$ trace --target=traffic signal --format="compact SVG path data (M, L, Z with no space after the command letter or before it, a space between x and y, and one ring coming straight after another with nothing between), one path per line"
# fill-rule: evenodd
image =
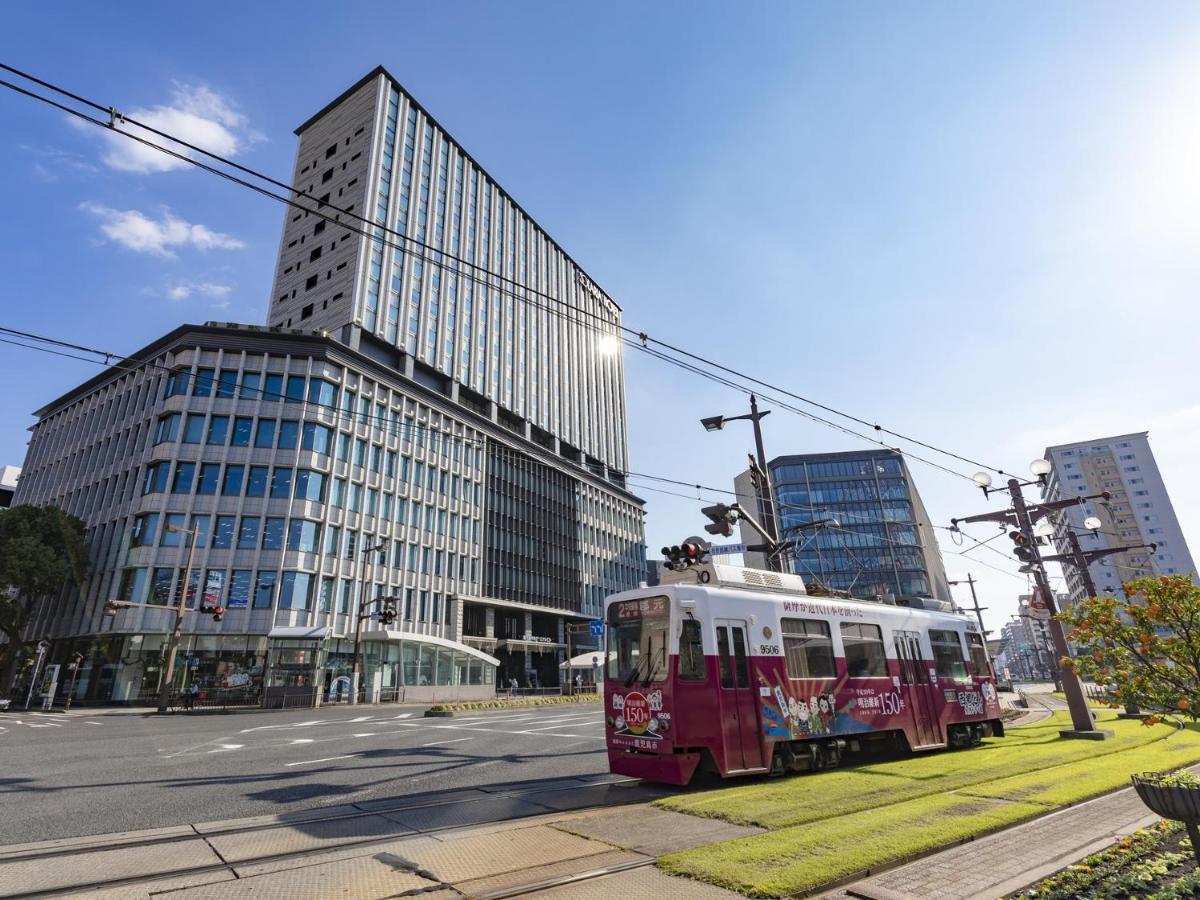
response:
M665 567L672 570L681 570L693 565L701 564L708 547L694 541L686 541L680 545L664 546L661 551L666 559Z
M708 507L702 508L701 512L712 521L704 527L707 533L715 535L719 534L729 538L733 533L733 526L737 519L736 511L727 504L716 504Z
M214 622L221 622L224 610L222 606L216 605L211 608L212 617Z
M397 616L396 609L390 606L381 608L378 614L379 623L384 626L391 625L395 620Z
M1014 530L1008 534L1014 545L1013 554L1024 563L1032 562L1034 558L1034 554L1032 549L1029 545L1029 539L1022 531Z

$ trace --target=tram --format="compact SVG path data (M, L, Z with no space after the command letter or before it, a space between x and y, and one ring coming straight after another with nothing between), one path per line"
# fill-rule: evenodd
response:
M943 601L912 599L906 605L809 595L800 576L702 562L663 573L661 585L615 594L606 600L605 732L611 772L677 785L687 785L697 770L714 771L724 778L835 767L846 754L883 746L914 751L973 746L986 736L1003 736L1000 706L983 639L975 622Z

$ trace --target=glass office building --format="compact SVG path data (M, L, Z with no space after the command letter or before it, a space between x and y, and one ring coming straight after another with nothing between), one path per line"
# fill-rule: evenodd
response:
M881 450L781 456L768 462L782 537L798 542L785 556L789 568L812 584L850 592L853 596L920 596L951 600L943 564L925 510L903 456L895 451ZM735 481L740 501L757 505L746 472ZM747 554L749 565L764 566L761 554ZM743 539L752 544L761 540L743 527Z
M300 127L294 178L299 206L286 213L266 325L184 325L39 409L15 502L58 505L85 520L94 557L89 581L41 604L27 634L53 641L52 662L81 652L80 700L129 700L156 682L171 608L182 597L227 608L222 622L194 613L185 618L181 678L338 694L349 670L356 612L380 597L391 598L398 620L384 629L366 619L367 684L414 699L487 694L495 682L555 685L566 648L565 625L600 617L604 596L639 585L645 564L641 500L626 489L627 448L622 356L606 341L619 327L620 309L391 75L376 68ZM164 607L101 614L110 598ZM179 529L195 533L196 551L190 584L185 576L188 542Z

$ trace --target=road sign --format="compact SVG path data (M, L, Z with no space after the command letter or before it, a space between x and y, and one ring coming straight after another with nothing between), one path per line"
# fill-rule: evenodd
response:
M600 620L592 620L590 623L590 637L604 637L604 623Z
M713 556L738 554L747 552L747 545L740 543L739 544L721 545L713 545L709 547L709 553Z
M1043 621L1048 621L1051 617L1049 606L1047 602L1043 597L1040 589L1035 589L1029 603L1029 614L1031 618Z

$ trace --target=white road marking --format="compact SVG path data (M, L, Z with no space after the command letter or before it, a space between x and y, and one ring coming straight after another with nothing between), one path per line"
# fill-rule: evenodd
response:
M414 714L410 713L403 713L394 717L394 719L405 719L409 718Z
M457 743L465 741L469 741L475 739L472 737L463 737L465 738L443 740L426 743L421 745L424 747Z
M292 744L306 744L314 742L314 739L309 739L306 738L302 739L295 739L290 742Z
M356 733L351 736L357 738L362 738L376 736L377 733Z
M367 721L371 719L371 716L361 716L348 720L348 723L359 723Z
M207 751L210 753L226 752L243 748L245 745L237 744L221 744L217 748Z
M337 760L357 757L361 754L350 754L313 760L288 763L285 764L285 767L291 767L303 765L308 765Z
M98 726L104 724L100 722L88 721L83 724L90 725L94 725Z

